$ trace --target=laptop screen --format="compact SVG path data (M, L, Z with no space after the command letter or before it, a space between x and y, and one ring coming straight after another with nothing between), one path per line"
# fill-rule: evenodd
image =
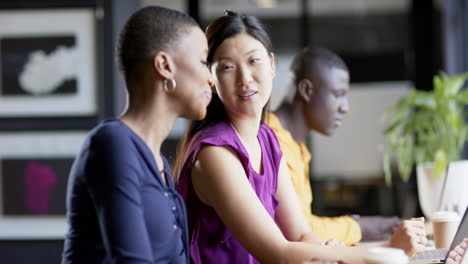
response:
M466 177L468 174L468 160L458 161L450 162L440 202L439 211L456 211L460 215L464 215L464 211L468 206L468 193L466 190L466 186L468 186L468 177Z
M451 251L465 239L463 238L468 238L468 210L466 210L468 208L465 208L463 217L458 227L458 229L454 238L452 242L449 250L446 256L446 260L450 252Z

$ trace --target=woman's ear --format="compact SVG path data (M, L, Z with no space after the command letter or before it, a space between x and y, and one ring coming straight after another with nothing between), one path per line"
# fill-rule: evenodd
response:
M154 70L166 80L170 80L174 79L175 69L175 64L173 60L171 55L163 51L159 51L154 57L153 60L153 66Z
M272 51L270 54L270 60L272 73L273 79L276 75L276 71L275 60L274 54Z
M313 95L314 91L314 89L313 85L311 81L307 79L301 79L297 84L297 91L300 98L302 100L308 103Z

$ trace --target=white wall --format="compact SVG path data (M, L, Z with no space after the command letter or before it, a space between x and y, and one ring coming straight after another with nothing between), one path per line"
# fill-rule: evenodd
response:
M384 82L382 83L352 84L348 97L350 106L350 111L345 118L343 125L338 129L333 137L328 137L313 133L312 138L312 172L314 176L318 178L330 176L344 178L370 178L383 177L382 158L382 153L378 147L383 144L383 132L386 126L382 119L383 112L406 93L411 86L411 82Z
M270 110L276 110L286 94L289 92L288 87L290 79L289 67L292 61L294 54L275 54L275 71L276 75L273 81L273 87L270 102Z

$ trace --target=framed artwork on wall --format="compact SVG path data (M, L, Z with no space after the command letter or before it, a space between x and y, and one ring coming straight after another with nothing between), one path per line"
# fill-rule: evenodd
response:
M86 131L75 132L46 132L0 133L0 238L62 238L66 230L65 213L65 200L68 177L74 158L78 153L86 137Z
M91 116L97 114L97 96L96 34L96 21L94 8L77 8L73 9L34 9L0 10L0 118L29 117L68 117Z

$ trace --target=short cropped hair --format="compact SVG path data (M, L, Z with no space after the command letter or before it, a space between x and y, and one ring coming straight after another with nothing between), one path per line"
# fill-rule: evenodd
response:
M198 26L197 22L188 15L178 11L158 6L149 6L141 9L134 13L128 20L121 31L117 46L117 62L120 70L124 77L126 83L133 79L138 78L144 64L149 59L155 56L158 52L168 49L176 43L184 33L188 33L188 26Z
M346 64L341 57L329 49L317 47L306 47L297 54L295 56L290 67L290 71L292 74L285 100L291 103L293 100L296 93L296 86L298 82L302 79L310 76L312 72L321 69L328 69L337 68L349 72L349 70Z
M290 68L291 71L295 77L295 82L299 81L300 79L305 77L309 73L313 70L317 68L338 68L349 72L348 68L344 61L334 52L326 48L306 47L294 57L293 61Z

